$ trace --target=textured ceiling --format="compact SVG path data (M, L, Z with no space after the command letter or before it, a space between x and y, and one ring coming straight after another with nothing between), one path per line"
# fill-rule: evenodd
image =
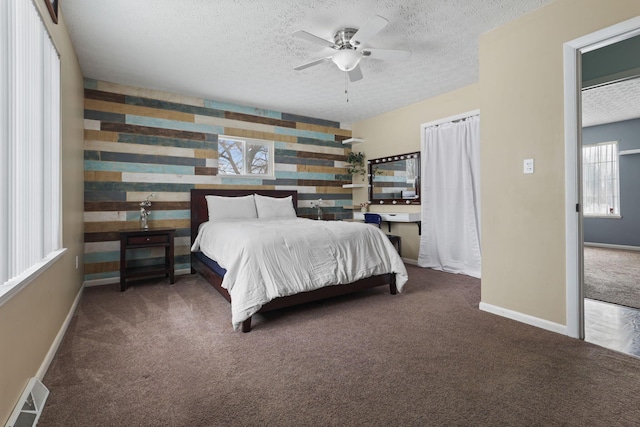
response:
M459 88L478 81L478 39L480 34L544 5L551 0L414 0L402 1L380 0L135 0L65 0L60 3L85 77L342 122L353 123ZM330 40L337 29L348 27L360 28L376 13L389 20L389 25L366 43L365 47L412 50L410 60L397 63L364 58L361 63L364 79L348 85L349 103L345 94L346 75L329 61L299 72L294 67L331 54L333 50L291 36L299 29Z
M593 126L608 123L640 118L640 78L636 78L585 90L582 92L582 119L583 127Z

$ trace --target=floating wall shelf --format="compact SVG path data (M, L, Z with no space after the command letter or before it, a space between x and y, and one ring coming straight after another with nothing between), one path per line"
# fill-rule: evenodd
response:
M366 187L366 184L346 184L342 185L342 188L362 188Z
M352 137L353 138L349 138L342 141L343 144L354 144L361 143L365 142L365 140L360 138Z

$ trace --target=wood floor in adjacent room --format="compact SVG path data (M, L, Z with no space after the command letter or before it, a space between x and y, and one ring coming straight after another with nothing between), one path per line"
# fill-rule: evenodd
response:
M605 247L590 246L584 245L585 336L586 341L620 352L640 357L640 251Z
M585 340L600 346L635 356L640 357L640 310L600 301L588 299L585 299Z

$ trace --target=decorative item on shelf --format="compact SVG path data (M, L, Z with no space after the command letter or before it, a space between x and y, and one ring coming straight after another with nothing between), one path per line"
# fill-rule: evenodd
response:
M321 198L314 202L316 203L312 202L311 207L316 209L317 219L320 220L322 219L322 210L321 206L322 204L322 200Z
M349 165L347 168L347 173L352 176L358 174L365 178L366 172L364 165L364 154L361 152L350 152L347 157L346 161Z
M364 203L360 203L360 209L362 213L364 213L368 212L368 210L370 203L368 202L362 202Z
M155 196L155 193L150 193L144 201L140 202L140 228L144 230L149 230L148 221L148 216L150 212L149 208L150 208L152 204L149 199Z

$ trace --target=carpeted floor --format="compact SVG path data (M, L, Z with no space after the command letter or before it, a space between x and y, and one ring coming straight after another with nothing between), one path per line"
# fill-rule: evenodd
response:
M309 426L542 425L636 425L640 419L640 359L480 311L480 281L473 278L408 266L410 280L402 294L392 296L383 288L254 317L254 329L248 335L231 331L229 304L199 276L180 276L173 287L162 281L139 284L120 294L116 285L86 289L63 343L43 381L51 392L38 426Z
M640 309L640 251L634 251L584 246L584 273L585 297L592 299Z

